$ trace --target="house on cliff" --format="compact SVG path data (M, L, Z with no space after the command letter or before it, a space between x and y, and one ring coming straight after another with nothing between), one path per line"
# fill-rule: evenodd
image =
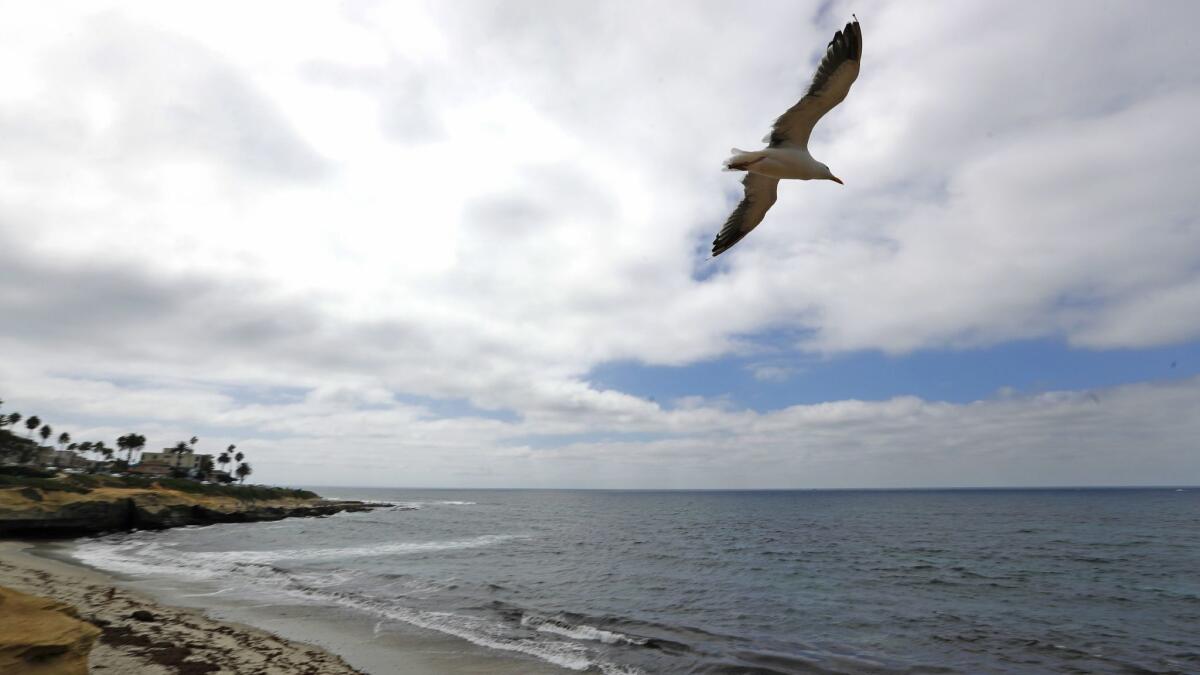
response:
M197 454L189 449L177 454L173 448L165 448L160 452L142 452L140 466L147 464L158 464L190 471L198 469L205 463L205 457L211 462L214 457L210 454Z
M95 462L82 456L71 450L57 450L51 447L42 446L38 448L34 463L45 467L86 469L91 467Z
M143 462L131 467L127 470L130 474L154 477L170 477L173 471L173 467L163 463L155 462L149 463Z

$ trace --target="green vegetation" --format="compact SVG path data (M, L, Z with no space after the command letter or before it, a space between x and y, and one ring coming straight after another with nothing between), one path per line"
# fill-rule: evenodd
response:
M33 478L54 478L57 474L56 472L35 467L17 465L15 466L0 466L0 476L28 477Z
M65 491L79 493L87 493L91 488L63 481L57 478L56 472L27 466L0 466L0 489L11 487L31 487L40 488L47 491Z
M57 491L84 494L89 493L91 489L54 478L40 478L4 475L0 473L0 489L16 487L26 487L39 488L45 491Z
M11 456L24 463L35 454L37 450L37 445L33 441L19 436L6 429L0 429L0 460L7 456ZM19 413L13 413L13 415L19 415Z
M204 484L184 479L130 477L110 480L120 480L129 482L128 487L138 487L137 483L141 483L140 487L150 487L156 484L162 487L197 494L226 496L249 500L262 500L287 498L302 499L316 499L320 496L308 490L262 486L238 486L215 484Z
M11 487L34 487L49 491L55 490L79 493L86 493L96 488L138 488L151 489L160 488L201 495L234 497L238 499L251 501L285 499L316 499L320 496L308 490L260 486L236 486L202 483L186 479L138 477L119 477L104 475L74 474L59 474L30 467L18 466L0 467L0 489Z

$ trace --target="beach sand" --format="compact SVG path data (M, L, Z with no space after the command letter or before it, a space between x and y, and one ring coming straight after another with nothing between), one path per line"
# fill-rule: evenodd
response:
M32 544L6 540L0 543L0 585L25 593L55 599L76 607L81 618L98 626L103 631L90 656L90 673L119 675L336 675L360 673L335 655L312 645L292 641L240 624L212 620L195 611L162 605L147 597L118 587L113 579L99 572L30 554ZM153 620L133 619L134 612L149 612Z

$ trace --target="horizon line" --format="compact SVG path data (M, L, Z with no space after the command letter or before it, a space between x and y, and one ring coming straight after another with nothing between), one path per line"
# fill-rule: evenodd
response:
M873 491L878 492L893 491L993 491L1028 490L1200 490L1200 484L1140 484L1118 485L1107 484L1085 485L1058 485L1022 486L1018 485L998 486L924 486L902 487L803 487L781 488L610 488L588 487L459 487L335 485L297 484L293 487L309 488L419 490L437 490L441 491L462 490L491 491L582 491L605 492L798 492Z

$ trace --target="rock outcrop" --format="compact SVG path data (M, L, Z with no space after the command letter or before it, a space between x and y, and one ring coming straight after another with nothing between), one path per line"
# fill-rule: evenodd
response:
M0 673L7 675L86 675L88 671L88 659L90 651L100 633L98 628L79 619L71 606L54 600L23 594L0 586Z
M315 499L242 500L227 496L202 495L165 489L119 488L100 488L84 493L49 491L26 487L0 490L0 537L59 537L137 529L163 529L182 526L234 522L272 521L290 517L325 516L344 511L365 511L376 507L362 502Z

